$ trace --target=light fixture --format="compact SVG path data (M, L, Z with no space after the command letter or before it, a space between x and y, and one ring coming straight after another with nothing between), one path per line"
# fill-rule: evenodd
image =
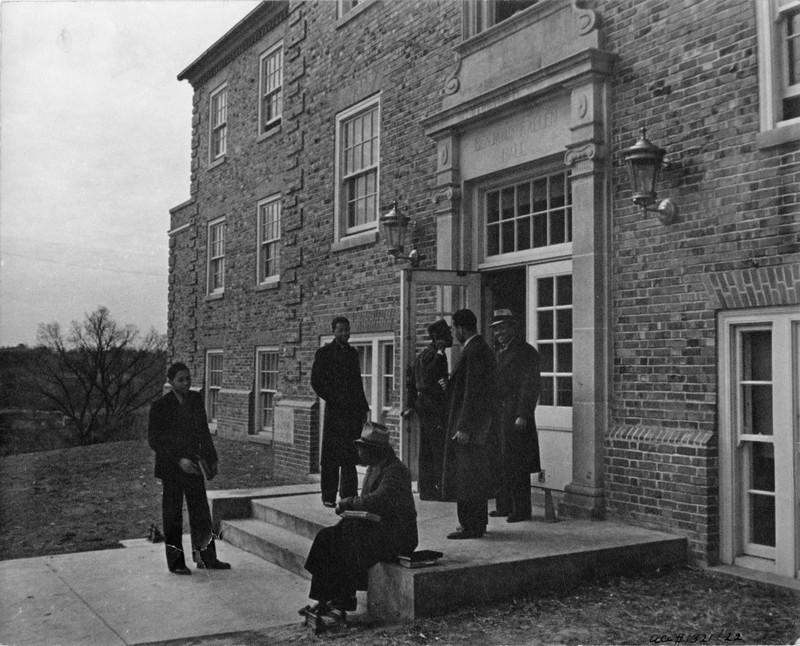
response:
M632 190L632 202L642 209L643 214L649 211L658 213L658 217L662 224L667 225L674 223L677 219L678 213L678 207L672 199L668 198L661 201L655 209L650 206L655 203L657 194L655 189L659 173L664 163L665 150L656 146L646 138L646 128L642 127L640 139L632 146L623 151L623 158L628 167Z
M404 246L405 238L410 223L410 219L399 211L396 200L395 200L390 211L382 216L380 220L382 227L385 240L388 247L388 253L396 260L406 260L410 261L411 266L415 268L419 266L420 262L424 258L413 245L407 257L404 254Z

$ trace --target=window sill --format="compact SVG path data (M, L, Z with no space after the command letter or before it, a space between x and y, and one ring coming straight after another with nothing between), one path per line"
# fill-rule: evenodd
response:
M756 139L756 147L759 149L767 149L790 143L796 143L800 138L800 121L794 119L792 122L788 122L784 125L778 125L771 130L759 132Z
M378 241L378 230L372 230L352 235L339 239L331 245L331 252L338 252L369 244L373 244Z
M266 291L278 289L280 286L280 276L276 276L266 280L260 283L256 286L256 291Z
M342 16L337 19L336 26L337 30L362 13L368 8L378 2L378 0L366 0L348 11Z
M220 291L222 292L217 292L209 294L206 295L206 301L210 301L219 300L223 298L224 296L224 291Z
M256 141L259 143L266 140L271 138L281 132L282 121L279 121L272 126L264 132L259 134Z
M250 443L254 443L270 445L273 443L273 433L271 430L267 431L263 430L252 435L248 435L248 440Z
M210 163L207 170L210 170L219 166L220 166L225 163L226 159L226 155L224 155L214 160L210 161Z

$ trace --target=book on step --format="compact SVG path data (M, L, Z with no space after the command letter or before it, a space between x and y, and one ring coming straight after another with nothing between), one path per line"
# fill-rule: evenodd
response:
M414 552L411 556L404 555L398 556L398 562L405 567L412 568L426 567L427 566L435 565L443 555L442 552L431 550L420 550Z

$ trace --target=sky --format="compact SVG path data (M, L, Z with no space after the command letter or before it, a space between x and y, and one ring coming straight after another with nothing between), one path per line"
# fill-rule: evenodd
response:
M63 327L104 305L118 322L166 333L169 209L189 199L192 89L187 81L178 81L176 76L259 3L249 0L173 0L97 1L3 0L0 4L0 346L35 345L38 324L58 321Z

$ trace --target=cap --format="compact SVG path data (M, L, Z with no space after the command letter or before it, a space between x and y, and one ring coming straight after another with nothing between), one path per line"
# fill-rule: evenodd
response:
M493 316L493 320L489 327L498 325L502 323L515 323L517 322L512 311L509 309L498 309L494 311Z
M363 425L360 439L354 440L354 443L369 447L389 449L391 446L389 440L389 433L388 428L384 425L379 423L368 421Z

